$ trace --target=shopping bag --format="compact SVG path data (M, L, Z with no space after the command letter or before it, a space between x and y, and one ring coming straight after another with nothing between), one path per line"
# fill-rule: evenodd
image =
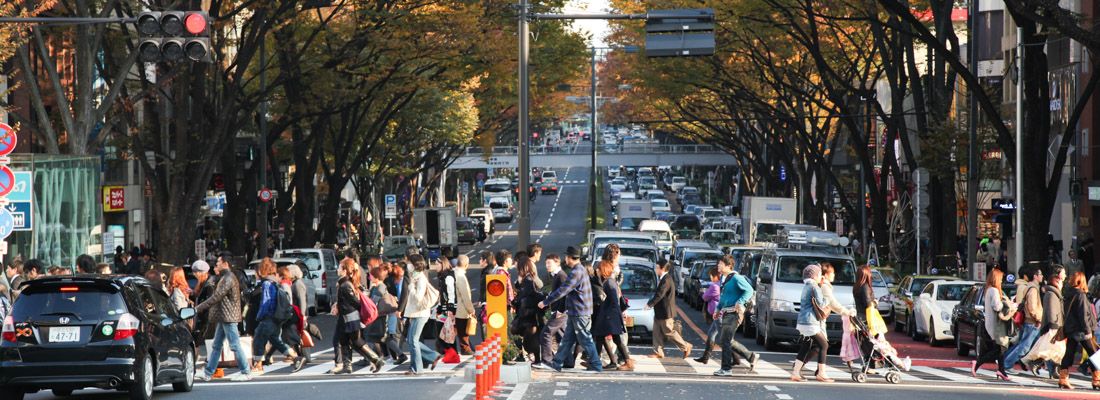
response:
M225 340L223 344L218 362L218 367L237 367L238 365L234 353L229 345L229 341ZM242 336L240 339L240 345L242 351L246 357L251 357L252 343L252 337L248 336ZM210 354L212 349L213 343L212 338L205 341L207 354ZM250 363L250 359L245 362Z
M466 329L466 336L476 336L478 321L476 318L471 318L467 320Z
M873 337L878 335L887 333L888 329L886 323L875 307L868 307L866 311L867 321L867 325L869 336Z
M315 346L314 339L313 341L312 335L310 335L308 331L302 330L304 331L300 331L300 335L302 340L302 344L301 344L303 348L311 348Z
M1057 330L1050 330L1038 338L1034 345L1026 355L1021 360L1025 365L1034 362L1047 360L1059 363L1064 355L1066 346L1066 340L1054 340L1057 334Z
M848 362L862 359L862 355L859 348L859 343L855 335L856 335L853 325L847 317L842 318L843 328L843 332L840 355L843 361Z
M1092 365L1094 369L1096 369L1100 370L1100 352L1094 352L1088 359L1089 361Z

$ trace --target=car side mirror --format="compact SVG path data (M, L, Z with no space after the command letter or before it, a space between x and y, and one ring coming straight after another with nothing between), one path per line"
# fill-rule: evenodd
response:
M187 307L189 308L184 308L180 310L179 314L181 319L185 320L190 319L195 317L196 313L195 309L193 308Z
M921 293L919 297L922 299L931 299L931 295L927 293Z

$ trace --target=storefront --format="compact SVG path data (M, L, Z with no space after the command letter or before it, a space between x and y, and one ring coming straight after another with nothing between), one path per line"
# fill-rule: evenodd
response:
M15 257L25 259L38 258L47 264L69 267L74 265L76 257L81 254L103 252L99 236L102 217L100 210L99 181L100 161L99 157L81 157L35 154L13 154L11 167L13 171L25 173L32 179L25 196L28 201L25 206L14 202L8 207L19 208L23 229L15 231L8 239L9 249L6 262Z

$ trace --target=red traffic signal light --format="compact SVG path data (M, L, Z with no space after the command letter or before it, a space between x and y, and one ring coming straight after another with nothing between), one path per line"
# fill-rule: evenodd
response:
M207 14L203 12L189 12L184 19L184 26L187 33L193 36L198 36L208 34L207 29L209 22L209 18Z
M200 11L166 11L162 12L142 12L137 19L137 29L140 35L147 37L138 45L139 61L146 62L175 62L187 59L194 62L212 62L210 36L211 30L211 22L208 13Z

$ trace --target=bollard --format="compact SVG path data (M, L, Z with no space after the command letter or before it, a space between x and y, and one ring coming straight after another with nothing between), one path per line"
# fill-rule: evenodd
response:
M485 393L485 386L484 382L485 378L484 369L484 344L479 344L476 349L474 359L475 357L475 400L484 400L485 398L484 391Z
M494 336L494 339L492 343L493 353L493 357L491 358L492 378L490 385L490 389L495 393L498 388L500 380L500 370L503 350L501 346L501 340L500 336Z

